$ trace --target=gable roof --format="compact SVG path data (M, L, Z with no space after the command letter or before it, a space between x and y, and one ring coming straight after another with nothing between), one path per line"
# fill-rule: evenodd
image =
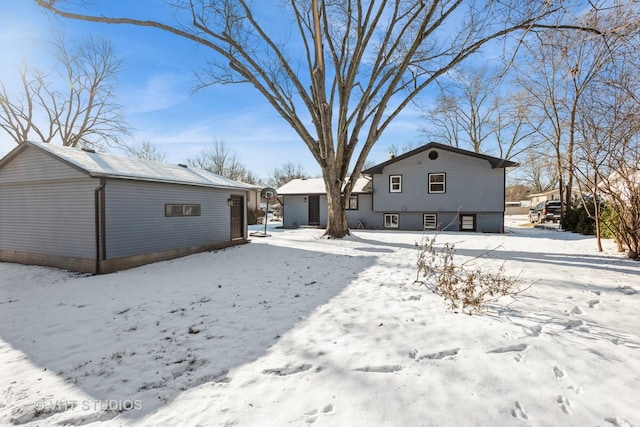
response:
M319 194L326 194L326 190L323 178L311 178L309 179L293 179L276 190L278 195L296 195ZM367 177L359 177L356 182L352 194L361 193L366 193L371 192L370 182L372 181Z
M415 149L372 167L365 170L361 173L369 175L374 174L381 174L383 169L387 166L399 161L415 155L424 151L431 149L437 149L451 152L481 159L486 160L490 163L493 169L500 168L510 168L519 166L519 164L515 162L486 155L481 154L466 150L434 142L432 142Z
M192 169L178 165L131 158L70 147L27 141L16 148L0 160L0 169L27 148L33 148L43 152L94 178L112 178L199 186L248 190L260 188L254 185L232 180L214 173L201 169Z

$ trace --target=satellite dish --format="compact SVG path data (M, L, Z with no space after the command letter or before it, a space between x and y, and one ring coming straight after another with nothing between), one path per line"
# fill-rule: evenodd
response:
M261 190L261 197L266 199L269 200L275 199L277 196L277 191L273 188L268 187Z

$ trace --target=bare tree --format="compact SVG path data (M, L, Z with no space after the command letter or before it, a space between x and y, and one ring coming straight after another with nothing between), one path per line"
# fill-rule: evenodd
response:
M268 184L272 187L277 189L288 182L294 179L309 178L309 175L304 171L302 166L299 163L287 162L278 168L275 168L270 179L268 180Z
M254 184L258 183L259 179L243 165L238 159L236 155L227 145L223 139L215 139L210 148L202 151L195 157L187 160L188 164L193 167L204 169L233 180Z
M112 45L108 40L93 37L69 41L59 36L53 46L53 53L58 65L53 70L46 72L22 66L18 71L21 83L20 93L12 94L4 84L0 82L0 126L16 143L20 144L27 140L37 140L43 142L61 141L64 146L98 146L118 144L121 136L129 132L122 114L122 109L115 101L115 89L116 77L122 66L122 60L115 55Z
M567 9L565 4L516 0L498 2L401 0L391 1L385 0L363 1L291 0L280 2L281 16L291 18L292 30L283 34L279 26L268 25L276 2L260 7L248 0L173 0L176 13L170 15L179 21L171 23L140 19L109 17L96 8L94 2L80 1L93 14L77 13L78 1L52 0L34 0L42 7L64 17L102 23L130 24L161 29L193 41L210 49L214 55L207 73L201 75L203 87L212 84L250 83L298 134L321 167L327 193L328 217L325 235L336 238L349 234L345 208L363 165L374 144L402 111L439 77L477 52L485 45L517 31L531 32L540 27L557 27Z
M397 156L417 148L417 144L414 142L407 142L401 145L401 146L395 143L391 143L388 148L389 155L393 156ZM375 166L373 163L371 166ZM365 166L363 169L367 169Z
M554 158L552 156L532 150L527 153L525 158L521 163L519 170L521 176L521 180L531 189L533 193L541 193L556 188L559 180Z
M535 43L528 45L529 62L520 80L535 103L533 110L537 110L539 134L554 153L561 198L566 201L566 206L571 205L575 172L575 153L577 144L579 108L581 99L593 84L609 63L613 61L611 46L618 37L612 29L610 37L595 37L582 32L563 32L551 31L540 33ZM619 28L603 19L603 15L611 13L616 14L625 9L622 4L606 13L593 10L580 17L577 25ZM561 205L563 215L565 205Z
M492 75L490 70L486 68L467 68L457 72L452 72L453 79L447 79L448 84L440 86L441 91L435 107L425 115L434 128L422 131L439 142L459 148L465 148L477 153L487 153L486 141L494 133L491 124L493 116L499 105L495 100L496 96L495 91L499 83L499 79Z
M608 25L618 28L617 36L606 45L612 60L603 65L602 69L580 99L577 117L577 130L582 139L577 146L575 172L578 183L583 184L581 193L589 193L593 202L592 210L582 197L583 207L595 221L598 250L603 251L600 240L602 228L606 228L617 240L621 251L625 245L631 258L639 258L640 252L640 85L637 78L640 73L640 60L637 53L640 48L640 33L637 26L621 25L622 22L633 21L628 14L638 13L629 8L626 13L605 14L599 18L609 20ZM600 209L602 200L606 203L606 219Z
M126 144L126 149L131 157L138 158L138 159L154 161L159 162L164 162L166 158L166 153L160 149L152 143L148 141L143 141L140 143Z

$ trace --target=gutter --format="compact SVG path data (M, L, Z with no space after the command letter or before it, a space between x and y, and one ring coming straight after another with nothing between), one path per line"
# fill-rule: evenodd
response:
M96 246L95 267L94 274L96 275L101 274L101 261L105 258L106 250L105 233L106 229L105 224L105 188L107 183L105 178L100 178L100 185L95 190L94 201L95 205L95 238Z

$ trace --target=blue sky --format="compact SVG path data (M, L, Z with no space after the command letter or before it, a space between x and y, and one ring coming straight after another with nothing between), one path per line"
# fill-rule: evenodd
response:
M32 0L1 0L0 5L0 78L8 86L15 84L16 68L22 60L35 67L47 67L50 60L43 45L56 30L64 29L66 35L72 37L90 33L110 38L115 45L116 53L124 58L125 66L119 77L119 103L125 107L127 121L132 128L132 136L138 141L149 140L166 153L168 163L180 163L195 155L216 139L223 139L246 167L262 178L267 178L273 169L289 161L301 164L308 174L319 175L321 171L306 147L292 129L250 85L216 86L191 94L195 82L193 72L203 65L207 51L196 44L158 30L131 26L88 23L52 17L41 11ZM385 161L390 144L400 145L421 142L419 113L409 108L384 133L369 157L375 163ZM161 15L160 0L139 0L135 2L106 2L115 10L125 4L129 10L133 4L139 13ZM13 149L16 145L4 134L0 134L0 156Z

